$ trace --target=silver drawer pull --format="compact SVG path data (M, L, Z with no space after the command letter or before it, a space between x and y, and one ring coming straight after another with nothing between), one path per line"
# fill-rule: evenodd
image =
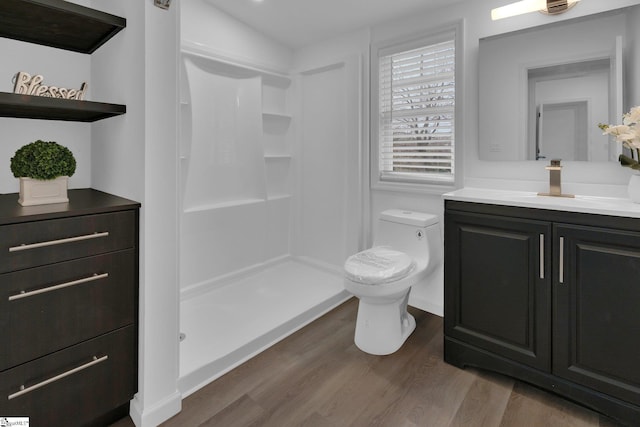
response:
M32 291L27 292L23 292L10 296L9 296L8 300L11 301L29 297L36 295L53 291L68 287L69 287L106 278L110 275L107 273L100 274L94 274L90 276L80 279L44 288Z
M559 282L560 284L564 284L564 237L560 237L559 240Z
M544 251L545 235L540 233L539 238L539 258L540 256L539 265L539 275L540 279L544 279L545 262L544 258L545 256Z
M18 246L10 247L8 252L14 252L38 248L80 241L98 238L105 237L109 236L109 232L96 232L91 234L67 238L36 243L28 244L22 244Z
M24 388L24 385L20 387L20 390L8 396L8 400L11 400L15 398L28 393L42 387L78 372L88 368L92 366L105 361L108 359L108 354L99 358L94 356L92 361L85 364L77 367L58 375L48 379L29 387Z

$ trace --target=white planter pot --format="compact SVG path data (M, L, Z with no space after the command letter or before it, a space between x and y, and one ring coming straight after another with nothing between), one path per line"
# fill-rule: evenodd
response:
M27 206L68 202L67 192L68 184L68 176L64 176L49 180L40 180L23 177L19 178L20 183L19 204L23 206Z
M630 178L628 186L628 194L630 199L635 203L640 203L640 174L634 173Z

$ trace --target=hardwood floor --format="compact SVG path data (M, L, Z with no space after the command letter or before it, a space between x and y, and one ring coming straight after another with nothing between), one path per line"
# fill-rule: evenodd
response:
M542 426L590 426L613 427L618 425L606 417L541 390L497 374L470 369L462 370L443 362L442 318L410 308L417 321L416 330L399 351L389 356L374 356L363 353L352 344L357 308L357 299L351 299L328 314L185 399L182 412L161 425L167 427L221 426L225 427L266 426L282 427L291 426L325 427L336 426L388 426L392 427L437 426L535 427ZM129 427L134 424L127 418L112 426Z

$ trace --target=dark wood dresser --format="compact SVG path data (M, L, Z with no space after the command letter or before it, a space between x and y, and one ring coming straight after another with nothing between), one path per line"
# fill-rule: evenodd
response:
M0 194L0 416L28 416L31 426L64 426L105 425L128 414L129 403L137 389L137 340L139 256L139 203L91 189L69 190L69 203L24 207L17 204L18 194Z

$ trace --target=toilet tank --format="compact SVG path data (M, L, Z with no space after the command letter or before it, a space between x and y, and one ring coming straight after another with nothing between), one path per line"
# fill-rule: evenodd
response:
M442 255L442 240L438 216L426 213L397 209L392 209L381 212L378 221L374 246L390 246L395 249L404 252L417 259L427 259L430 264L441 261Z

